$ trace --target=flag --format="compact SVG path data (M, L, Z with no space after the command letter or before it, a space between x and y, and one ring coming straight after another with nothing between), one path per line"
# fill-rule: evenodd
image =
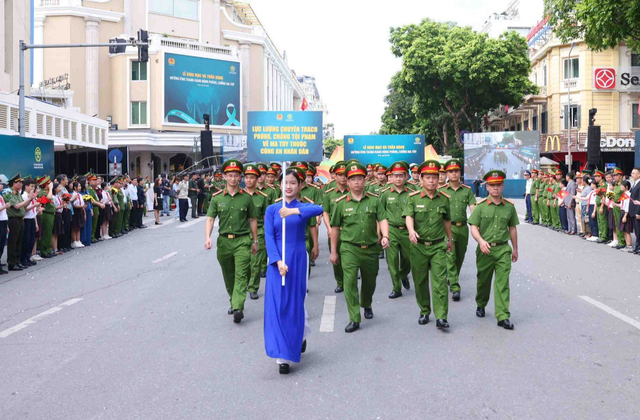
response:
M562 199L562 200L570 194L565 190L562 190L557 194L558 198Z
M301 106L301 110L304 111L308 108L308 103L306 99L307 98L303 98L302 104Z

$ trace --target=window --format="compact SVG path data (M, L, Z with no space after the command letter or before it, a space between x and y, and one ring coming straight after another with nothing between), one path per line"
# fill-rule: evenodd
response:
M132 61L132 68L131 81L147 81L147 62Z
M532 119L532 130L534 131L538 130L538 117L536 114Z
M149 0L149 12L173 16L179 18L194 20L198 20L198 0Z
M569 129L569 122L571 122L571 129L580 127L580 105L571 105L569 110L569 105L564 105L564 109L563 120L564 129Z
M636 53L632 53L631 56L631 66L635 66L636 67L640 66L640 54Z
M570 58L568 59L564 59L564 80L579 78L579 58Z
M635 103L637 104L632 104L632 128L640 128L640 115L638 114L639 110L639 104Z
M534 72L533 75L533 83L536 85L538 85L538 77L537 72Z
M548 132L548 116L547 111L543 111L545 112L542 112L540 118L541 116L541 133L547 134Z
M517 126L517 131L522 131L522 123L518 123Z
M542 74L542 82L541 86L547 86L547 66L546 63L543 67Z
M131 111L131 125L147 125L147 102L132 102Z

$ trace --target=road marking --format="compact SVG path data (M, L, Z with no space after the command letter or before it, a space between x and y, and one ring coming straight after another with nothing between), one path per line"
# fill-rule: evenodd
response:
M587 296L580 296L578 297L606 312L640 330L640 322L611 308L610 307L599 302Z
M335 314L337 296L325 296L323 308L323 313L321 318L321 322L319 332L334 332Z
M33 317L28 319L17 325L0 332L0 338L5 338L35 323L39 320L50 315L58 312L62 310L62 306L68 307L82 300L82 298L74 298L63 303L58 306L53 307Z
M178 254L178 252L173 252L169 254L168 254L163 257L160 258L153 261L151 262L154 263L158 263L168 259Z
M192 226L205 220L207 218L203 216L202 216L198 219L192 220L188 222L184 223L179 226L175 227L177 228L184 229Z
M174 219L176 218L169 220L164 222L163 221L161 225L153 225L148 227L148 229L157 229L162 228L162 227L173 223L177 221L179 219Z

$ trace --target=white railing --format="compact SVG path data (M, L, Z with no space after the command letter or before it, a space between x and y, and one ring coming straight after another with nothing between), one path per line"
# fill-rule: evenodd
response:
M563 86L565 89L570 88L576 88L578 83L577 79L570 79L568 80L564 80L563 82Z
M153 36L152 45L159 41L161 47L166 47L170 48L183 49L191 51L196 51L214 54L228 55L230 56L234 54L234 50L232 48L219 46L216 47L183 40L168 38Z
M38 0L40 1L36 2L36 7L61 6L65 6L82 7L82 0Z

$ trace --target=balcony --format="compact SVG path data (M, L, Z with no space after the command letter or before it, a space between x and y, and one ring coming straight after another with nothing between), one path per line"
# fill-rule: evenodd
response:
M577 88L578 84L578 79L565 79L567 80L563 80L562 85L564 88L565 89L573 89Z

